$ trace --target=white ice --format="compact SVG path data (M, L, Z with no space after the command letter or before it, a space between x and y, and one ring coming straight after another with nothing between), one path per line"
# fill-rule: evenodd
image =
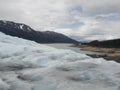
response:
M40 44L36 43L32 41L25 40L15 37L13 37L0 33L0 90L120 90L120 64L117 63L112 61L108 62L101 58L99 59L94 59L87 56L83 54L77 53L70 50L67 50L57 49Z

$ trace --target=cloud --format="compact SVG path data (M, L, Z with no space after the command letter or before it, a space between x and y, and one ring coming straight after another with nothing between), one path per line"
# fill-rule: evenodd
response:
M118 0L72 0L0 0L0 19L13 21L27 24L37 30L49 30L59 32L67 35L73 37L77 37L78 40L89 40L100 39L98 40L108 39L119 38L120 18L120 4L119 6L120 1Z
M22 22L30 25L34 27L41 28L55 26L60 23L64 22L66 18L65 18L67 15L67 10L66 10L67 8L64 2L57 0L56 1L52 0L35 0L37 1L31 0L10 0L12 1L6 0L1 0L0 3L0 9L1 7L0 11L1 15L0 14L1 19L14 20L12 21Z
M94 14L92 13L97 14L104 14L102 13L106 14L111 13L116 13L116 12L120 13L120 4L119 6L120 1L118 0L103 0L105 1L101 0L75 0L76 4L76 5L80 5L82 8L84 12L89 13L90 13Z
M74 36L81 37L83 39L82 37L84 37L84 40L106 40L111 39L120 38L119 30L120 32L119 27L120 29L120 22L112 21L111 22L105 21L93 21L93 20L89 22L86 22L84 26L80 27L77 31L76 29L76 32L73 32L75 33L70 36ZM78 39L80 39L82 41L79 37Z

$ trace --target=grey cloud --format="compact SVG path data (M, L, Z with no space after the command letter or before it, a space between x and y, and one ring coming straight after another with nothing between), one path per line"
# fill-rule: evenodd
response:
M104 39L115 38L119 38L120 18L120 4L119 6L120 0L0 0L0 19L9 20L13 21L18 22L24 23L29 25L37 30L44 30L49 29L49 30L58 32L63 33L70 36L73 35L78 37L79 36L82 40L93 39ZM86 25L80 26L78 26L75 31L71 26L81 22L82 22ZM66 28L58 27L61 25L66 25L70 26L70 27Z
M83 0L85 1L80 0L79 2L81 6L82 6L84 11L89 13L102 14L115 13L120 13L120 7L119 3L120 5L120 0Z

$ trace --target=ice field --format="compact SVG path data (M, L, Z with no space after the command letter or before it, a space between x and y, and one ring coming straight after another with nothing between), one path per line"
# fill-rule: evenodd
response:
M83 54L77 53L71 50L68 50L58 49L41 44L39 44L35 42L22 39L15 37L13 37L0 33L0 90L120 90L120 64L113 61L105 61L105 60L101 58L97 59L94 59Z

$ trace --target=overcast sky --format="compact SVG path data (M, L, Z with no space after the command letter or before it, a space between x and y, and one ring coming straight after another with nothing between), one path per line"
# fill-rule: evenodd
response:
M97 39L102 40L109 39L120 38L120 0L0 0L0 19L3 20L8 20L26 24L37 30L43 31L48 30L59 32L67 35L71 37L81 41L84 40L95 40Z

